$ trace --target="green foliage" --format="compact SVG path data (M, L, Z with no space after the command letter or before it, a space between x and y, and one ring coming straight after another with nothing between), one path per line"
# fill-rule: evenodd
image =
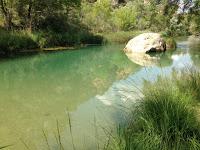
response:
M150 30L156 32L165 31L168 36L175 36L193 34L199 34L200 30L199 29L199 22L200 24L199 17L199 0L195 1L196 5L192 7L191 1L187 1L184 7L186 8L182 11L187 11L187 13L178 13L179 1L172 1L170 2L166 0L160 0L158 1L150 0L148 4L146 4L142 1L137 0L128 2L124 5L120 5L117 7L111 7L110 0L98 0L92 3L83 1L82 6L82 10L83 20L84 24L89 25L93 32L110 32L140 30Z
M198 116L198 111L199 106L195 104L199 103L200 95L200 75L199 71L195 68L189 68L188 70L184 70L180 72L174 71L172 76L169 78L159 77L157 81L153 82L149 82L145 81L143 91L142 89L143 95L129 110L129 114L125 116L125 121L118 128L118 135L111 140L112 141L108 148L108 149L145 150L196 150L200 149L200 122Z
M101 32L112 31L112 24L111 20L112 12L112 8L109 0L98 0L94 3L86 3L88 2L82 3L82 11L81 11L83 16L82 21L83 23L87 25L91 28L93 32Z
M166 28L166 31L169 36L175 36L184 35L188 35L188 30L186 26L183 26L185 25L181 22L180 21L177 17L174 17L170 19L170 23L169 27Z
M119 32L118 32L114 33L116 32L110 33L103 33L102 37L103 36L104 36L106 41L106 42L111 43L119 43L123 44L121 43L125 44L126 43L135 36L136 36L144 32L148 32L146 31L134 31L130 32L121 31Z
M194 1L193 5L187 0L187 5L184 5L185 9L182 11L188 13L177 13L178 7L178 1L158 0L159 1L149 0L149 3L144 3L144 1L139 0L129 1L125 3L112 6L111 0L31 0L20 0L16 1L12 0L0 0L0 25L9 31L4 33L1 38L2 44L0 45L4 50L9 49L11 51L21 49L27 49L39 47L41 48L45 47L60 46L72 46L78 44L98 44L103 42L103 38L98 34L100 33L107 38L107 42L115 42L124 43L132 37L127 31L131 33L136 30L140 30L159 32L164 31L166 36L175 36L192 34L199 35L200 33L200 17L199 0ZM170 46L172 46L173 41L168 40ZM115 34L110 33L115 31Z
M3 18L4 18L5 27L8 29L17 27L20 28L34 28L34 29L38 28L40 24L45 22L46 19L48 23L48 17L62 16L62 21L64 18L65 15L65 20L69 20L68 19L72 13L76 13L75 12L74 9L78 9L79 6L80 8L80 0L21 0L17 1L9 0L0 0L1 11L0 12L1 13ZM76 16L75 14L73 15Z
M24 32L14 32L0 31L1 36L0 37L0 49L1 49L0 53L4 53L8 54L17 50L32 49L33 49L38 47L36 42L30 37L28 33Z
M200 33L200 16L199 18L200 12L198 12L197 15L188 16L192 18L191 19L189 29L190 33L194 34L195 35L199 35Z
M82 44L101 44L103 40L102 36L95 35L91 33L87 26L82 24L80 18L80 8L81 0L21 0L17 1L9 0L0 0L0 21L2 20L4 25L4 29L6 29L9 31L3 31L0 40L0 47L4 50L0 50L4 53L10 53L15 51L19 51L25 49L42 48L60 46L72 46Z
M121 149L156 150L167 150L172 149L177 150L196 149L200 149L200 129L199 122L196 116L195 111L191 105L192 97L184 94L175 87L170 84L163 81L159 81L153 84L145 85L144 96L136 107L134 107L132 112L129 117L127 124L123 127L122 132L120 136L124 142Z
M179 74L178 72L174 72L174 73L173 77L176 84L180 90L181 91L184 93L186 93L191 96L193 96L194 99L198 102L200 102L200 74L199 70L198 70L194 68L188 68L184 70L182 70Z
M74 34L66 32L67 33L59 33L50 31L48 32L39 31L37 32L19 31L14 31L10 32L10 31L1 30L0 33L1 34L0 39L0 54L8 55L25 50L41 48L45 48L59 46L67 47L68 46L73 46L83 44L102 44L103 40L103 37L99 35L95 35L87 31L82 31L78 33Z
M167 49L175 50L176 48L176 42L174 38L164 38L165 40Z
M115 25L118 30L127 31L128 31L132 30L136 28L137 15L137 11L134 5L131 4L133 3L128 3L126 6L120 7L117 9L113 11L113 20Z

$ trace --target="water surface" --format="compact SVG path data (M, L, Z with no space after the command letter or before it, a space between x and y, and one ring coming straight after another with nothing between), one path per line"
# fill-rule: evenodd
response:
M7 149L14 150L20 150L27 149L26 146L34 150L42 150L48 149L43 133L44 131L48 139L51 149L59 149L56 139L57 135L57 126L59 126L60 133L63 145L66 149L72 149L72 137L69 130L68 117L68 111L71 119L73 139L77 149L96 149L99 143L106 141L103 130L96 131L97 128L102 129L102 127L109 128L114 127L114 123L121 119L119 106L128 105L130 101L134 101L138 96L137 87L142 87L143 79L150 80L155 80L158 74L169 75L173 67L179 69L183 68L187 65L191 65L200 66L200 46L191 45L185 40L179 41L177 50L151 56L134 56L130 59L122 52L123 45L98 46L83 48L78 50L66 51L55 53L41 54L27 57L23 57L0 61L0 118L1 122L0 129L0 145L4 145L13 144ZM96 140L97 138L102 140Z

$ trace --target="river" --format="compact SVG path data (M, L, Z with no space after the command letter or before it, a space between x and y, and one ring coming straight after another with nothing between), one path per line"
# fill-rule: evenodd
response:
M6 149L13 150L24 150L28 149L35 150L44 150L48 149L48 145L53 150L59 149L59 142L58 129L62 144L65 149L73 149L73 142L77 150L98 149L98 144L106 141L105 130L116 129L116 123L123 119L121 113L122 108L133 102L138 98L140 93L137 89L142 88L143 79L154 81L158 75L164 75L168 76L173 69L180 69L192 64L200 68L200 46L191 44L185 40L178 40L177 50L159 54L136 56L127 57L122 50L125 45L116 45L94 46L73 50L65 51L54 53L43 53L30 56L18 57L10 59L4 59L0 61L0 146L12 145ZM71 133L70 131L69 119L71 123Z

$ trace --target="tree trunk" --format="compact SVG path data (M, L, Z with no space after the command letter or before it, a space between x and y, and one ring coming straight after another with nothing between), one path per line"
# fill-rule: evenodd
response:
M32 29L32 11L33 1L31 0L29 0L29 5L27 17L28 19L28 29L31 33Z

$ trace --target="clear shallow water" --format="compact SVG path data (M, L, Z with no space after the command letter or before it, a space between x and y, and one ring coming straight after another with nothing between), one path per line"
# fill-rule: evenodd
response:
M69 111L71 117L73 138L76 149L95 149L98 143L96 137L100 138L99 142L106 140L102 127L108 128L113 128L115 122L121 121L121 114L118 108L122 105L128 105L129 101L133 101L138 97L137 86L141 88L143 79L152 80L156 79L156 76L160 74L165 75L169 75L172 68L180 69L188 65L193 65L200 66L200 47L183 40L179 41L177 50L173 52L167 52L164 54L158 54L151 56L134 56L130 59L121 51L124 45L99 46L89 47L74 51L67 51L55 53L43 54L32 56L0 61L0 118L1 122L0 127L0 145L4 145L13 144L7 149L16 150L21 150L26 149L25 142L30 149L37 150L48 149L43 133L43 129L48 139L51 149L59 149L55 136L57 135L57 121L59 126L63 145L66 149L72 149L72 139L69 131L68 116L66 111ZM96 130L98 126L98 133Z

